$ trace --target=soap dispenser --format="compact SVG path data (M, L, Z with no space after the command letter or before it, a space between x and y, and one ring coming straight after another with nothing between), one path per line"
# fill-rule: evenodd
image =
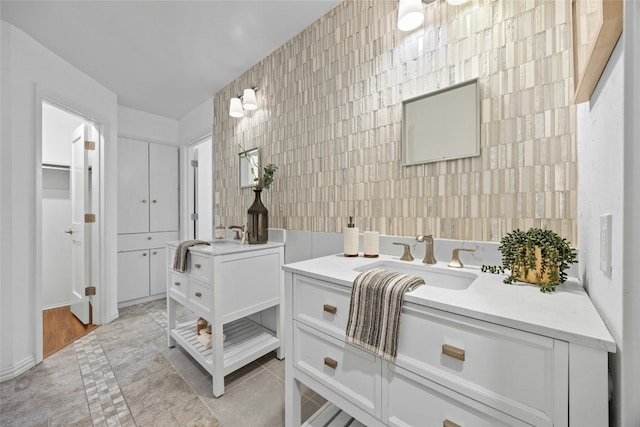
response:
M357 257L359 250L359 229L354 225L353 221L353 217L349 216L349 222L346 228L343 229L344 247L344 257Z

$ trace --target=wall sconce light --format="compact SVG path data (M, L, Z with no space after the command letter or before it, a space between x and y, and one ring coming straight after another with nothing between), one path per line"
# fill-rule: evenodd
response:
M243 111L241 99L239 97L235 97L230 100L230 106L229 115L232 117L237 117L235 118L243 117L244 113Z
M424 20L424 13L422 0L399 0L398 23L398 29L402 31L410 31L415 29L421 25Z
M244 110L256 110L257 106L256 93L255 95L256 87L244 89L243 96L238 95L238 96L231 99L230 101L229 116L238 118L244 116Z

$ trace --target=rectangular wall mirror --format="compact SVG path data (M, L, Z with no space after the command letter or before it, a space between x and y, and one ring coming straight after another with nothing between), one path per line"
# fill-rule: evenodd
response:
M242 188L255 186L259 175L259 152L257 147L243 152L239 154L239 179L240 187Z
M476 156L480 155L480 116L479 93L477 78L453 86L403 101L402 122L402 165L407 166L425 163Z

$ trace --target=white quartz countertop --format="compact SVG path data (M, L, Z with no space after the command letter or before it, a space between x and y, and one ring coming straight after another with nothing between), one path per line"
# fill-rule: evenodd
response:
M283 243L273 242L267 242L263 244L247 244L249 243L242 244L240 240L224 239L208 241L209 245L198 245L189 247L189 251L206 254L217 255L237 253L253 251L285 246ZM166 246L177 247L180 241L168 241Z
M423 264L420 259L409 262L400 261L398 256L382 255L378 258L344 257L342 253L289 264L282 267L285 271L295 273L349 287L360 272L353 270L370 264L388 260L397 261L415 268L436 269L471 273L478 276L467 289L460 290L443 288L426 284L405 295L405 301L557 339L577 344L605 349L609 352L616 352L615 342L585 291L577 280L570 279L556 287L556 292L541 293L539 286L522 283L510 285L502 283L506 274L493 274L481 272L479 267L449 268L445 262L439 262L435 265Z

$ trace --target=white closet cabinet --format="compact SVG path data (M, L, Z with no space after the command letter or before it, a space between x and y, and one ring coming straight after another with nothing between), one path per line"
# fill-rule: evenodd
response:
M179 220L179 169L178 148L126 138L119 138L118 153L118 263L118 302L123 303L161 297L166 291L165 245L167 241L178 240Z

